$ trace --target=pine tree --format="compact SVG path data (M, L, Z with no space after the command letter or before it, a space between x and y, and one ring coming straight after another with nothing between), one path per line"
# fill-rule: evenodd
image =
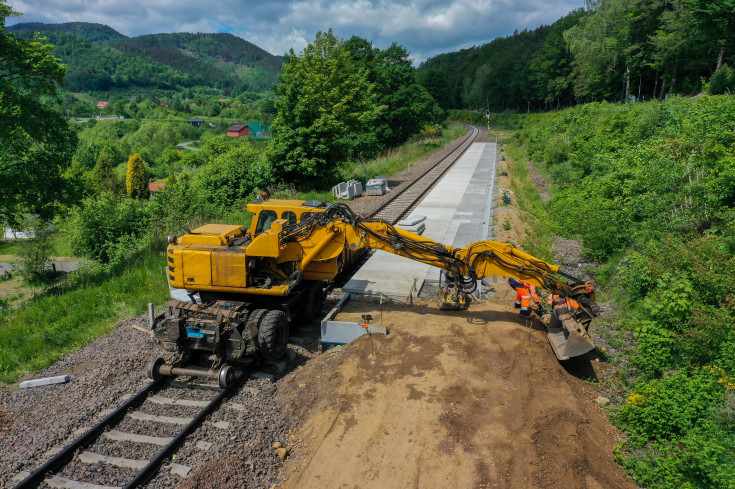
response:
M128 195L134 198L148 198L149 196L148 180L147 175L143 161L141 157L137 152L129 158L126 176L126 186Z

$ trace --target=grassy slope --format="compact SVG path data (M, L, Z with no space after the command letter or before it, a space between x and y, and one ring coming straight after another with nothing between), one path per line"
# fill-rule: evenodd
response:
M602 387L609 390L613 418L629 437L619 451L620 461L641 485L652 488L695 487L731 488L735 475L735 335L732 303L733 275L732 176L735 169L732 146L735 115L735 100L730 97L709 97L632 105L592 104L554 113L515 117L514 127L525 125L520 138L540 169L546 169L558 185L546 207L557 230L582 240L585 252L599 262L598 277L616 298L616 308L595 324L615 353L610 357L618 374Z

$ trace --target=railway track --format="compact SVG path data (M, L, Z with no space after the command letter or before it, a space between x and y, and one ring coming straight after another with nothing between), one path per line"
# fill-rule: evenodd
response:
M381 219L392 224L407 216L418 204L423 196L431 189L452 166L464 152L477 138L480 132L476 126L466 125L470 130L460 145L440 160L429 170L418 179L401 189L396 189L396 194L370 217L377 219Z
M104 489L121 488L130 489L142 486L154 477L164 462L170 462L177 449L182 445L188 435L195 431L213 411L219 408L222 402L234 393L248 375L248 371L239 371L230 377L224 388L198 378L184 383L171 377L159 377L110 413L106 417L17 485L14 489L28 489L38 487L82 489ZM183 476L191 468L173 463L169 467L172 472ZM85 478L84 473L94 472L94 483L76 480Z
M213 385L211 380L217 380L217 373L208 381L194 378L186 382L169 377L158 378L127 400L47 462L15 486L15 489L25 489L39 487L83 489L141 488L160 471L164 463L169 462L188 436L198 428L212 412L218 409L222 402L234 393L248 375L246 371L239 371L234 379ZM419 178L401 189L396 189L394 195L371 217L383 219L393 224L408 214L478 137L480 129L469 125L470 130L459 145ZM171 463L168 468L173 471L187 471L187 467ZM83 475L93 473L93 477Z

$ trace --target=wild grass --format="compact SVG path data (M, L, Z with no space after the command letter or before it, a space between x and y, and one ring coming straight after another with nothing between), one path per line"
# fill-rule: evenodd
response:
M367 179L380 175L391 176L403 170L407 169L413 164L421 160L431 153L440 149L453 140L463 135L466 131L463 126L452 124L445 129L440 137L425 137L390 150L383 155L371 160L363 162L350 162L341 172L341 181L353 179L363 182Z
M41 295L32 299L19 309L0 315L0 382L13 382L27 371L39 371L73 350L83 346L98 336L108 333L119 320L144 313L149 302L160 304L168 299L169 293L164 271L165 257L161 252L147 254L127 272L109 279L100 284L74 290L58 295Z
M554 255L554 241L555 233L546 208L540 194L533 181L527 165L528 158L525 149L514 141L509 132L500 132L499 141L503 145L504 153L510 156L508 165L511 176L511 187L515 195L517 205L526 213L528 223L533 230L532 234L520 244L523 249L533 255L553 263Z

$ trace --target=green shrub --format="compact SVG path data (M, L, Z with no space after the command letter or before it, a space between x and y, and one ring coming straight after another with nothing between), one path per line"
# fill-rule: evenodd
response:
M729 94L735 92L735 71L726 64L724 64L721 68L713 73L707 85L707 90L710 95Z
M129 245L133 244L138 250L148 245L146 235L150 219L148 208L148 202L130 198L124 198L108 193L104 193L98 197L85 199L80 206L73 210L70 218L69 227L70 237L74 253L79 256L95 259L103 263L110 263L115 258L121 258L121 252L118 242L125 237L133 238L125 242Z

